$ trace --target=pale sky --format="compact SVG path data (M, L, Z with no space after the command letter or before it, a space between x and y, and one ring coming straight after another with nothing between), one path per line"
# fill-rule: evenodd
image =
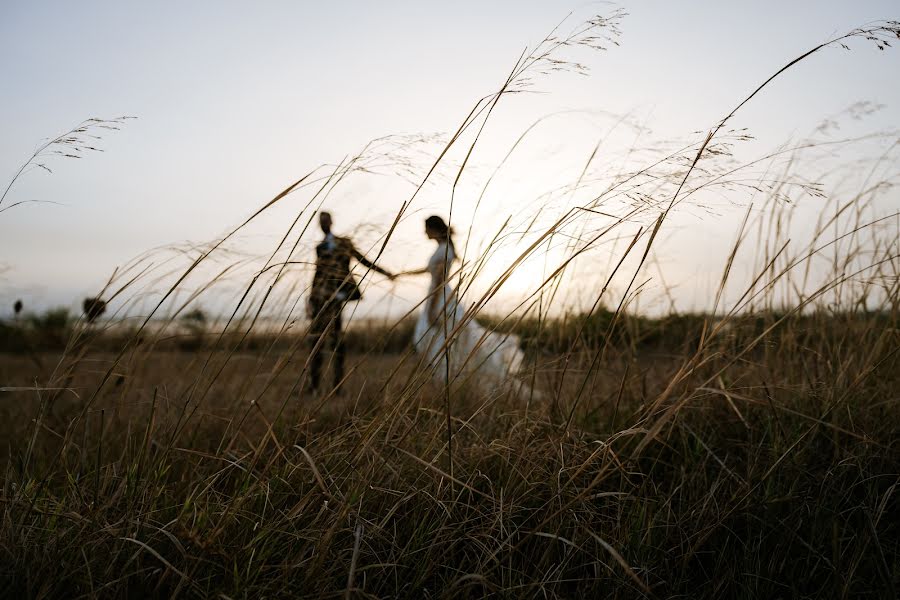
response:
M467 229L475 194L510 144L538 117L566 110L535 134L527 151L497 188L473 233L474 242L493 233L489 226L519 212L529 190L537 193L578 172L593 147L621 114L650 131L640 139L681 139L710 127L757 85L791 59L835 34L881 19L900 19L898 1L624 2L620 4L545 2L153 2L4 2L0 7L0 179L4 186L39 143L90 117L138 116L98 143L105 152L89 154L81 160L51 160L52 175L36 170L20 178L5 203L36 199L60 204L25 204L0 214L0 317L19 296L31 307L72 306L101 287L113 269L152 247L213 240L235 225L291 182L320 163L335 163L381 135L453 132L477 99L497 89L526 45L533 45L572 10L572 26L582 17L624 7L619 48L573 56L590 67L590 76L554 75L537 81L538 94L507 97L487 131L483 153L474 156L471 182L459 202L457 229ZM785 74L741 112L733 126L750 128L757 140L745 156L751 157L808 133L821 120L863 100L884 106L864 119L842 121L841 136L859 135L900 126L900 47L882 51L856 40L850 52L828 48ZM671 235L679 239L661 259L685 304L696 303L718 271L744 210L724 203L712 218L686 213ZM361 246L374 241L413 189L382 175L353 182L326 200L339 232L359 232ZM433 212L447 216L449 185L425 193L382 259L388 269L421 267L432 248L421 234L421 219ZM283 231L284 218L300 209L300 200L247 237L249 247L262 253ZM397 306L407 306L420 295L424 281L409 281L391 292ZM609 160L627 150L636 132L621 127ZM361 307L372 313L385 309L383 285ZM318 231L304 235L304 248L317 241Z

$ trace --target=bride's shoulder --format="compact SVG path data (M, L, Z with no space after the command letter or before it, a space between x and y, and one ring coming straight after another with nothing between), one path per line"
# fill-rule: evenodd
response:
M432 260L438 260L443 261L447 260L451 261L455 259L455 254L453 246L442 241L437 244L435 251L432 256Z

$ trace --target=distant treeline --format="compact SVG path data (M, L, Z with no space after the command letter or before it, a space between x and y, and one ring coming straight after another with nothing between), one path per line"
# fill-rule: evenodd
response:
M524 350L530 355L557 354L609 347L682 352L698 345L703 335L715 334L720 341L746 344L771 329L766 342L771 343L788 334L793 342L825 336L838 336L849 328L874 326L888 328L899 327L889 315L876 312L793 314L775 311L730 317L727 321L705 314L676 314L660 317L650 317L599 310L590 315L570 314L548 319L480 316L478 321L497 332L519 335ZM27 314L0 321L0 351L13 353L62 351L72 341L99 351L118 351L127 343L152 344L160 350L193 351L221 347L248 351L271 350L288 350L302 342L305 324L296 322L290 330L280 333L271 329L247 332L247 323L232 323L225 335L221 335L222 323L210 321L202 311L195 310L167 323L154 323L139 334L137 325L109 322L93 322L73 317L67 309L54 309L38 314ZM413 317L396 322L356 321L345 331L345 343L350 352L402 352L410 348L415 324Z

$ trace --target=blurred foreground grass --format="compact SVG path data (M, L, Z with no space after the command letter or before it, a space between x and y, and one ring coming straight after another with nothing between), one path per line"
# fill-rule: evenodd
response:
M151 596L218 597L370 596L375 597L639 597L649 592L660 597L888 597L896 589L900 568L898 503L900 366L896 314L813 314L787 319L747 350L778 314L740 318L697 354L705 318L622 319L607 337L603 317L520 325L539 397L490 396L463 390L453 396L453 475L448 472L442 391L421 377L405 352L406 324L391 333L372 327L351 331L353 369L342 396L312 396L298 389L306 353L301 340L261 340L230 352L158 346L132 349L104 386L102 380L114 358L100 329L64 356L42 350L0 355L4 470L1 575L5 597ZM641 444L660 412L677 411L652 442ZM79 419L88 396L100 389L89 410ZM597 369L588 369L597 351L604 355Z

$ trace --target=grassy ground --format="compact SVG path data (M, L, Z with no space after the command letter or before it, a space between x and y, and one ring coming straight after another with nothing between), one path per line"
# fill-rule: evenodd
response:
M298 391L306 350L265 354L264 350L224 353L139 349L125 354L100 388L117 355L102 351L2 356L0 378L12 388L53 380L68 390L16 391L3 394L4 471L1 572L7 597L139 596L226 597L606 597L890 597L900 582L900 509L897 502L900 365L896 324L882 317L826 315L788 321L752 349L734 329L695 353L684 343L586 345L568 354L532 356L539 398L491 397L463 391L452 395L452 465L442 390L421 379L406 354L351 354L352 373L341 397L313 396ZM597 350L604 353L596 368L588 370Z

